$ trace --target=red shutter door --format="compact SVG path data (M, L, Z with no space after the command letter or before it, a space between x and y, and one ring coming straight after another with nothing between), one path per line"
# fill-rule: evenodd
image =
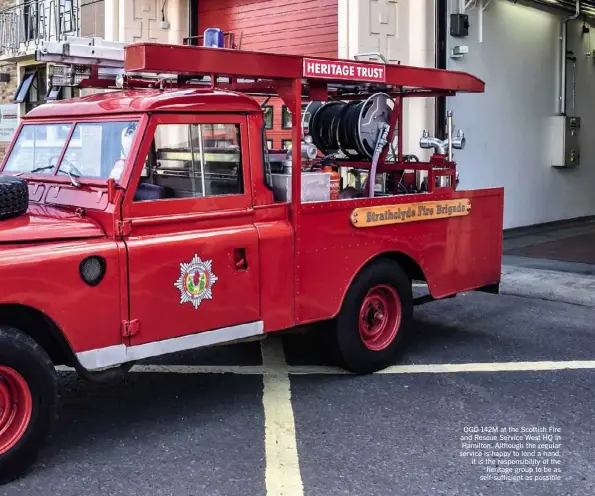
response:
M337 57L338 51L338 0L199 0L199 35L208 27L214 27L233 32L237 43L241 40L241 49L264 51L289 54Z

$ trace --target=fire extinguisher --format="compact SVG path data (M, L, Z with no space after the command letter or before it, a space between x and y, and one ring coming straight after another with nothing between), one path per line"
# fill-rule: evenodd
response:
M321 172L330 173L330 200L335 200L339 199L340 189L340 182L341 178L340 174L329 165L323 165Z

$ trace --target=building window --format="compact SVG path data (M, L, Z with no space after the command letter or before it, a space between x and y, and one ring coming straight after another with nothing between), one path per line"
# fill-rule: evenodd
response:
M273 147L273 141L272 139L268 139L266 140L267 148L267 149L271 150Z
M282 143L282 149L287 150L291 148L292 144L292 143L291 139L283 139L281 143Z
M47 68L44 64L33 68L27 68L22 79L21 83L17 88L13 102L24 104L26 113L38 106L46 102L46 96L47 92L46 88Z
M285 129L291 129L292 127L292 114L286 105L283 105L282 110L282 128Z
M269 105L267 105L263 107L264 115L265 129L272 129L273 127L274 110L273 106Z
M76 87L69 87L53 86L48 88L48 90L45 96L46 101L57 100L63 100L67 99L76 98L80 96L80 88Z
M60 10L60 25L62 33L70 33L76 31L76 20L75 7L72 0L63 0Z
M24 42L35 40L39 37L40 9L39 0L30 0L22 6L23 10L23 29L21 41Z
M24 103L28 96L28 94L36 78L36 72L35 71L26 73L18 87L16 91L13 103Z

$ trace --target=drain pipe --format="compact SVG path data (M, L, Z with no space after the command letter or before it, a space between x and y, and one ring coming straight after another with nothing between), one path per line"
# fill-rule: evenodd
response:
M562 31L561 40L561 79L559 99L560 103L559 107L561 116L566 114L566 102L567 56L567 40L568 22L578 18L581 10L580 5L580 0L576 0L576 10L575 15L567 18L562 21L561 27Z

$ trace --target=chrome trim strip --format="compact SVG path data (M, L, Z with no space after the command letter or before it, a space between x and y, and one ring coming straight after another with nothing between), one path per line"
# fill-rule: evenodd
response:
M263 321L258 321L184 336L128 347L123 344L76 353L76 357L84 368L90 371L105 369L126 363L152 357L228 342L263 334Z

